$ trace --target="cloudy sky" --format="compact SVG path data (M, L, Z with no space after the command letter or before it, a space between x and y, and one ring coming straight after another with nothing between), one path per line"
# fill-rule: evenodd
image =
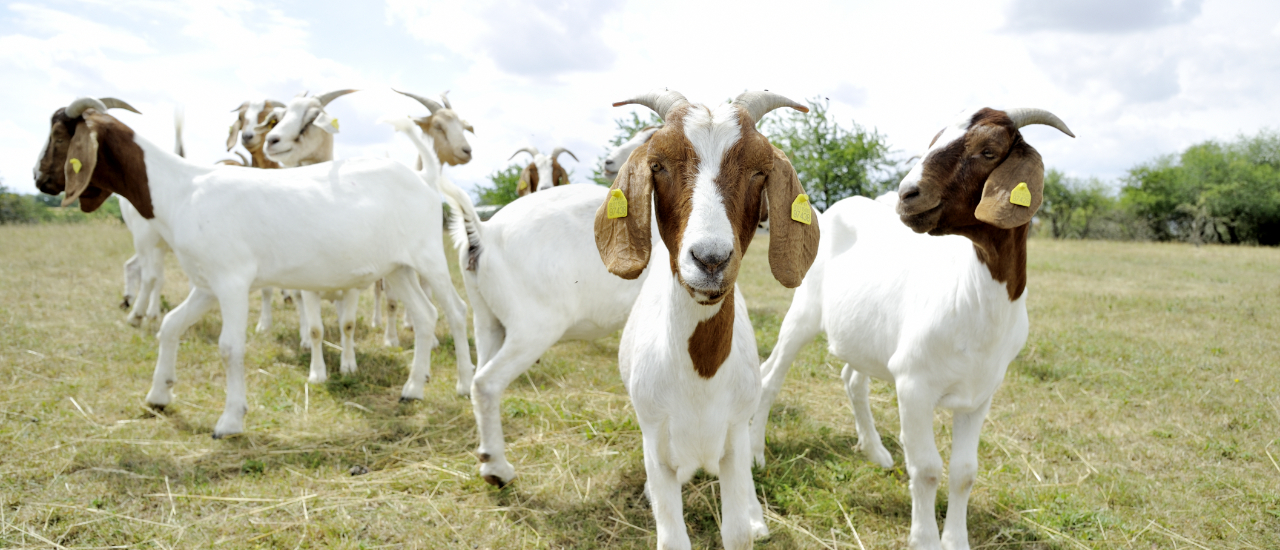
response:
M618 118L635 107L611 108L610 103L659 86L680 91L695 102L718 102L747 89L767 89L798 99L828 97L835 117L878 129L903 156L921 149L958 111L975 107L1041 107L1059 114L1079 137L1073 140L1043 126L1024 131L1050 165L1074 175L1117 179L1132 165L1206 139L1223 139L1280 126L1280 2L1193 0L985 0L973 2L904 2L738 1L730 10L685 0L394 1L353 4L321 1L35 0L0 4L0 179L19 192L35 192L30 175L53 111L81 95L120 97L146 113L116 115L151 141L171 145L173 107L185 105L187 156L202 164L229 157L224 144L232 109L246 99L289 98L304 90L362 89L331 104L329 111L343 122L334 152L338 158L369 155L412 160L412 146L376 121L380 116L425 115L425 108L389 88L431 96L448 89L454 108L475 127L473 162L450 170L451 177L466 188L482 182L518 148L567 146L582 162L562 157L575 182L586 181Z

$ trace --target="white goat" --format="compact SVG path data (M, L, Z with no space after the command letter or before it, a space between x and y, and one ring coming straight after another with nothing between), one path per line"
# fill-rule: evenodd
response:
M577 161L576 155L562 147L556 147L550 155L545 155L539 152L537 148L529 146L517 150L509 159L513 159L522 152L530 154L532 159L519 176L517 187L517 195L522 197L528 194L558 186L569 184L567 172L558 162L558 156L563 153L567 153Z
M633 136L616 147L606 155L602 163L603 176L611 182L615 180L619 169L626 161L634 150L645 143L661 126L647 127L640 130Z
M916 164L900 184L897 198L851 198L836 203L819 218L823 237L816 260L794 297L773 352L763 366L764 389L752 428L755 460L763 465L766 418L796 353L820 331L826 331L830 353L846 362L841 375L854 412L860 448L875 463L887 469L894 463L874 427L868 397L870 377L893 381L897 391L902 441L912 497L912 520L908 544L912 549L968 549L967 503L977 472L979 432L1007 367L1023 347L1028 333L1025 290L1027 225L1041 203L1043 168L1039 154L1023 140L1019 128L1028 124L1047 124L1071 135L1065 124L1048 112L1031 108L1002 112L984 108L967 114L936 135L921 163ZM948 508L941 540L933 510L943 467L933 433L934 410L938 407L954 410Z
M786 287L798 286L817 252L818 226L789 219L792 209L808 220L813 214L789 160L755 129L756 121L776 107L806 108L770 92L745 92L731 104L693 105L675 91L657 91L614 105L639 104L655 110L666 123L621 168L608 197L595 216L595 235L600 256L610 272L630 280L650 270L625 326L619 348L619 367L641 426L648 494L653 507L659 549L689 549L690 543L683 520L681 487L699 468L720 476L722 511L720 521L723 546L730 549L750 548L753 538L768 534L751 476L749 424L760 396L759 360L746 303L735 283L740 263L754 235L762 195L768 194L775 218L788 222L775 224L769 246L770 265L776 278ZM660 237L651 258L651 204Z
M158 360L147 402L159 408L171 403L179 335L215 305L221 308L223 327L218 346L226 367L227 398L225 408L212 434L217 438L243 431L243 419L248 407L243 369L249 290L266 286L322 291L365 287L385 275L399 283L416 327L434 327L435 319L428 318L427 298L414 279L419 273L431 280L448 281L449 276L442 246L441 201L438 193L405 165L383 159L353 159L287 170L258 170L225 166L214 168L192 164L135 135L133 130L106 113L107 102L83 97L52 114L50 135L34 172L37 188L48 194L65 191L64 205L79 199L82 211L94 211L113 193L121 194L149 219L174 250L193 287L187 299L164 318L159 333ZM429 331L418 331L410 376L401 396L418 397L431 374Z

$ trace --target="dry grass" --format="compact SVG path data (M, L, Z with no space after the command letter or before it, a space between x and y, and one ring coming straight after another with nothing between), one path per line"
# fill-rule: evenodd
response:
M474 423L468 402L453 395L452 343L441 323L433 380L422 403L397 403L408 354L379 346L377 332L362 324L358 334L360 373L311 388L305 382L308 356L297 351L296 310L277 304L276 331L249 337L250 409L246 435L217 442L208 437L222 407L222 369L215 346L220 326L216 313L189 330L180 353L176 403L161 415L142 406L156 355L153 326L133 330L118 309L121 262L131 254L128 233L118 224L0 228L0 547L452 548L651 548L652 518L641 495L643 479L638 430L616 372L616 338L557 346L510 388L504 405L510 456L521 477L504 491L475 479ZM981 445L982 469L969 513L974 548L1280 548L1280 378L1276 375L1280 250L1036 240L1031 244L1031 338L996 399ZM768 466L756 474L774 534L762 548L897 548L905 542L910 504L901 463L894 398L888 384L873 384L874 409L898 469L879 471L852 450L856 438L835 365L820 341L803 352L772 415ZM770 279L758 239L741 275L764 354L769 352L791 295ZM695 547L717 547L718 489L701 475L684 492ZM166 300L175 305L185 294L185 281L171 257ZM940 444L949 445L948 414L939 414ZM336 331L333 311L326 305L327 334ZM334 372L337 352L325 351Z

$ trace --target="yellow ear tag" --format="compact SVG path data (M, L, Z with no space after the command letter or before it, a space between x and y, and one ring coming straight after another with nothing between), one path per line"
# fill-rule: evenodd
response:
M333 118L330 123L332 127L336 130L339 130L339 125L338 120L339 119Z
M812 223L812 211L810 206L809 199L806 194L799 194L796 198L791 206L791 217L793 220L807 225Z
M522 179L518 181L518 186L517 190L519 191L523 191L529 187L528 182Z
M1009 201L1013 204L1028 207L1031 205L1031 194L1026 183L1021 181L1011 192Z
M73 169L74 173L78 174L81 170L82 166L82 162L76 158L72 158L68 160Z
M610 196L607 202L607 218L612 219L626 217L628 214L628 205L626 197L621 190L615 188L610 191Z

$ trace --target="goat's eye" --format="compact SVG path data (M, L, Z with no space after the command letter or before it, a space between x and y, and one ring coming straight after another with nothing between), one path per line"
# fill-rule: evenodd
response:
M650 166L652 172L658 172L662 170L662 168L661 164L657 162L653 162Z
M992 160L995 158L995 154L989 149L985 149L981 152L982 156L988 160Z

